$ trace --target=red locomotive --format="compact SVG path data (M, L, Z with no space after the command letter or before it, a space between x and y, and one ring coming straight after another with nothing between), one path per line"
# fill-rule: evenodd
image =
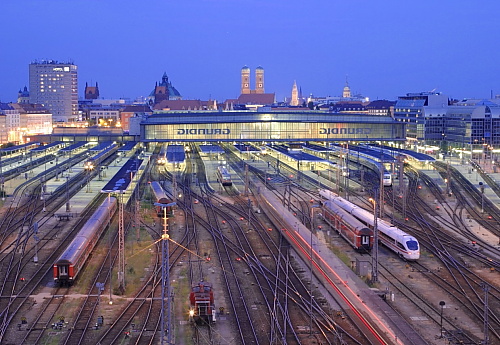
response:
M337 230L342 237L347 240L352 247L359 251L369 251L372 249L373 241L373 231L368 227L330 200L328 200L323 203L323 209L322 211L323 217L327 223Z
M190 320L199 323L208 323L216 321L215 312L214 298L212 286L210 283L204 282L203 281L192 287L191 291L189 296L190 304L189 316Z

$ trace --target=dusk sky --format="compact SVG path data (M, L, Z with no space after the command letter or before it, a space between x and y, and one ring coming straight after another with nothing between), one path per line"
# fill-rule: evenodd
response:
M265 70L265 92L276 92L277 101L290 96L294 79L305 95L340 96L347 75L352 92L362 94L372 99L395 99L404 93L436 90L454 98L489 98L491 93L500 94L499 38L500 34L500 1L426 0L415 1L389 0L382 1L364 0L337 1L333 0L139 0L0 0L0 102L16 102L18 90L28 84L28 64L34 60L72 61L78 66L79 94L81 98L85 82L99 83L101 97L110 98L147 96L164 72L185 99L216 99L220 101L238 96L240 92L240 70L246 64L253 72L260 64Z

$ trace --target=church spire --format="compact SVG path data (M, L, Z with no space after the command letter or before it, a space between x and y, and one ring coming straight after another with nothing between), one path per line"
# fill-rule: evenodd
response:
M346 74L346 80L345 85L343 89L343 92L342 97L345 98L351 98L351 91L348 82L348 77Z
M298 106L299 104L298 89L296 81L295 80L292 89L292 93L290 105L293 106Z

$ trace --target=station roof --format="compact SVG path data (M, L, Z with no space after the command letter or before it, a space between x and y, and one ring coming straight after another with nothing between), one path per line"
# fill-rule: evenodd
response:
M123 146L118 149L118 152L128 152L135 148L135 147L137 144L137 142L135 141L127 141Z
M429 155L411 150L403 149L396 148L384 145L382 148L387 151L392 151L396 153L405 155L410 157L418 161L435 161L435 158ZM380 147L380 145L371 145L376 147Z
M328 152L328 151L332 152L333 150L327 147L320 145L308 143L307 143L304 145L303 146L313 151L320 152Z
M60 145L64 144L64 142L60 141L56 141L49 144L41 146L31 149L32 152L44 152L52 148L54 148Z
M352 151L361 153L365 155L369 156L377 161L391 163L391 162L395 162L396 160L393 155L384 152L384 151L368 148L369 147L360 146L349 145L349 147L348 148L352 155Z
M199 145L199 147L202 153L224 153L224 151L220 146L216 145Z
M89 150L91 151L101 151L113 145L113 142L109 141L105 141L107 142L102 142L97 145L94 147Z
M112 145L108 147L94 155L91 159L94 161L96 161L101 157L105 155L116 146L116 144L112 144Z
M102 193L112 193L116 192L123 193L128 188L131 181L142 163L143 160L139 159L134 159L130 158L122 167L101 190Z
M185 160L185 153L184 146L182 145L168 145L166 153L166 157L168 162L171 163L177 163L184 162Z
M399 149L401 150L397 150L403 154L410 156L416 160L421 161L435 161L435 158L429 155L413 151L404 149Z
M243 153L246 152L259 152L260 150L255 147L251 145L239 144L235 144L234 147L238 150Z
M270 148L295 160L300 161L326 162L326 160L322 158L300 151L289 151L287 146L283 145L271 145Z
M13 152L26 148L33 146L41 144L37 142L31 142L29 143L23 144L0 149L0 152L5 153L9 153Z
M171 111L157 111L140 124L143 125L166 124L191 124L222 123L262 122L305 122L314 123L318 122L335 123L383 123L388 124L397 122L392 117L387 116L360 114L334 113L315 111L304 111L284 112L276 111L250 111L244 110L242 111Z
M80 141L61 149L60 152L71 152L86 145L88 143L84 141Z

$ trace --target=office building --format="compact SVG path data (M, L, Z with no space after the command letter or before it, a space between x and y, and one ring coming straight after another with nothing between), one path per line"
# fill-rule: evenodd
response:
M34 62L29 65L29 79L30 103L37 104L41 104L45 107L52 113L54 122L69 122L78 120L78 93L77 66L72 63L62 63L52 60L45 60L40 62Z

